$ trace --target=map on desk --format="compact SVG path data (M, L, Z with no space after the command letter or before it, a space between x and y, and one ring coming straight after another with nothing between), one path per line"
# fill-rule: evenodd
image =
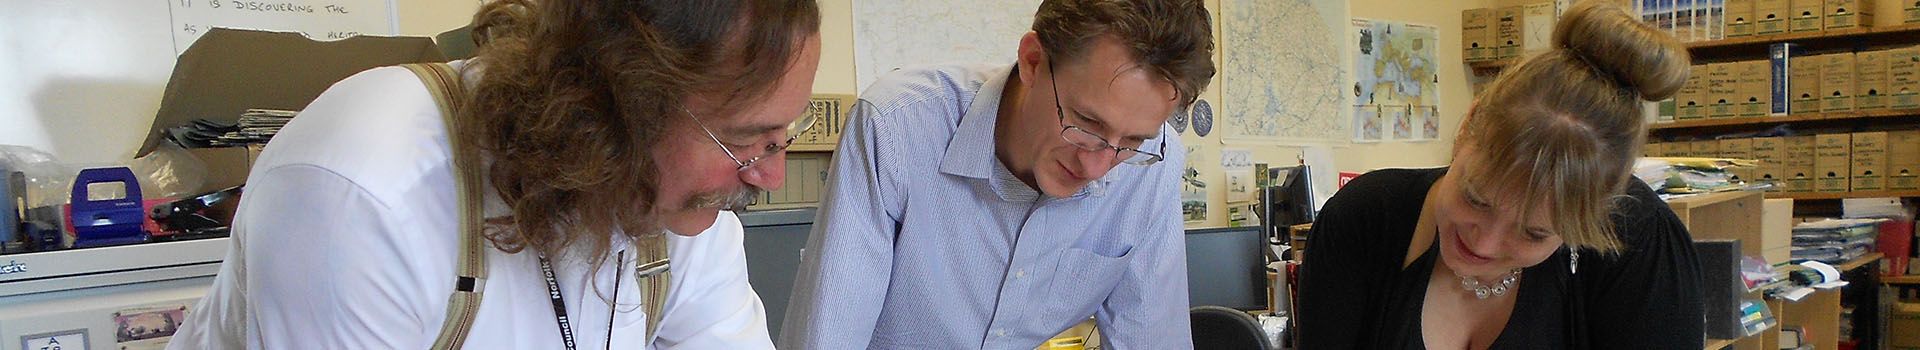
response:
M1347 0L1224 0L1221 18L1223 62L1220 74L1223 78L1220 129L1228 140L1264 141L1281 140L1340 140L1351 130L1346 124L1351 111L1351 97L1343 87L1348 85L1346 67L1341 48L1347 23Z

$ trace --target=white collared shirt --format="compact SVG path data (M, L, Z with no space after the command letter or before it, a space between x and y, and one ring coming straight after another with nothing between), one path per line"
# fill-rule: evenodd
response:
M444 323L458 256L458 206L446 132L437 106L414 74L403 68L387 67L365 71L336 84L312 103L275 138L255 164L234 224L233 247L206 297L194 307L169 347L177 349L271 348L276 349L420 349L431 347ZM554 269L579 348L771 349L763 305L748 283L741 224L735 214L723 211L712 226L693 238L668 233L673 272L657 337L647 335L642 296L632 274L632 252L626 253L626 263L615 263L611 252L597 270L581 259L556 259ZM531 251L512 254L488 248L488 274L478 315L465 343L467 348L506 349L558 349L563 347L545 281ZM503 213L504 205L489 195L488 213ZM621 238L613 238L615 250L630 246ZM617 295L618 308L608 303ZM615 274L623 275L615 289Z

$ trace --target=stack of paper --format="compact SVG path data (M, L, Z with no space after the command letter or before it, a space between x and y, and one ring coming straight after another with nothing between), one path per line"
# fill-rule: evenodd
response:
M1793 230L1793 240L1792 258L1796 261L1812 260L1835 264L1842 263L1862 256L1873 250L1878 231L1878 224L1886 219L1830 219L1797 225Z

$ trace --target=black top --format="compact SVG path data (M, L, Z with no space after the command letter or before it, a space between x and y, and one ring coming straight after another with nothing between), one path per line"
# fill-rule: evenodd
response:
M1689 234L1676 216L1645 184L1634 178L1613 212L1614 230L1626 247L1618 256L1582 250L1576 273L1569 270L1569 252L1564 247L1540 264L1524 269L1512 315L1491 349L1699 349L1703 347L1703 294L1699 291L1700 272ZM1298 288L1299 335L1303 349L1424 349L1420 326L1425 292L1438 252L1433 246L1406 268L1401 267L1429 189L1445 174L1446 168L1430 169L1395 169L1372 171L1351 181L1324 205L1311 233Z

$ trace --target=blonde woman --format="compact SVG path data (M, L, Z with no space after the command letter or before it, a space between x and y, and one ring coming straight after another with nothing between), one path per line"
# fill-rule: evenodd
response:
M1644 185L1628 175L1646 133L1640 114L1640 104L1672 95L1686 78L1689 60L1684 48L1669 36L1643 24L1614 5L1591 0L1568 8L1553 34L1554 49L1529 58L1508 70L1478 97L1465 120L1449 168L1375 171L1354 180L1325 205L1310 241L1299 291L1300 338L1305 349L1586 349L1701 349L1703 309L1698 268L1687 231L1666 206Z

